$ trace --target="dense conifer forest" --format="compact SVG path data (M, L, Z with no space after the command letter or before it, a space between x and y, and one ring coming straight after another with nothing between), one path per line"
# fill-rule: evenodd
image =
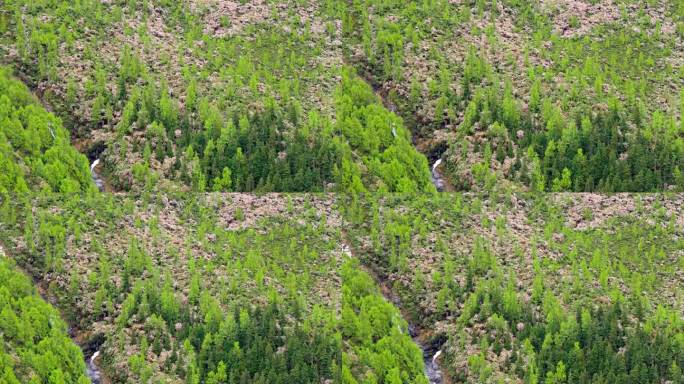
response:
M260 0L5 0L0 8L0 383L357 384L542 383L684 383L684 91L684 3L680 0L536 0L532 1Z

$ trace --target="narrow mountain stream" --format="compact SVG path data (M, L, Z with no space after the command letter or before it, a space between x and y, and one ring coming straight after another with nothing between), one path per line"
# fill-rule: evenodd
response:
M100 173L102 169L102 158L106 148L105 141L94 141L91 139L86 138L74 142L74 146L87 157L90 162L90 169L91 177L94 183L101 192L110 191L111 187L102 176Z
M425 374L430 384L443 384L442 371L439 365L439 358L442 353L438 346L428 342L425 342L413 324L409 323L409 333L413 341L420 349L423 355ZM405 319L408 323L408 319L404 316Z
M424 154L428 159L428 161L435 161L431 167L431 179L438 192L453 191L453 187L447 178L442 175L440 168L442 161L441 155L447 150L446 142L438 142L426 146L420 144L432 142L429 140L421 139L413 132L412 142L417 151ZM396 115L400 116L397 106L386 96L387 91L371 80L371 76L365 75L361 75L365 82L369 84L380 101L385 108ZM396 138L397 132L393 127L392 132ZM411 132L416 130L408 127Z
M102 373L98 366L98 358L100 355L100 350L104 341L104 335L100 334L94 335L82 332L82 333L71 334L72 339L81 347L85 359L86 367L86 376L91 380L92 384L102 384L109 383L109 381Z
M414 343L422 350L425 369L425 374L430 384L443 384L442 372L438 362L439 358L442 354L442 350L437 350L433 345L423 342L417 334L413 333L411 335ZM411 333L411 326L409 330Z
M86 374L93 384L101 384L108 381L103 381L103 376L97 365L97 359L100 354L99 348L103 341L99 338L96 339L87 344L82 345L82 348L86 364ZM90 168L91 176L93 181L101 193L105 191L105 181L100 175L97 168L100 163L100 157L104 149L104 145L102 143L98 143L89 149L88 157L93 159Z
M85 375L91 380L92 384L105 384L109 381L103 381L101 372L97 366L96 360L99 355L99 348L104 340L101 336L93 338L88 342L84 343L80 341L82 337L76 333L72 327L68 327L67 333L76 345L79 345L85 357L86 368ZM31 280L36 288L36 293L45 301L57 309L57 304L54 298L47 295L44 285L25 269L18 265L14 266ZM0 257L7 257L2 244L0 244Z
M86 374L89 378L93 384L102 384L102 376L100 371L97 365L96 360L101 351L97 350L88 358L86 357ZM104 180L100 176L96 169L100 161L99 157L92 162L90 167L91 175L93 181L101 192L104 192ZM84 356L87 356L84 352Z
M443 384L443 378L442 371L439 365L439 358L443 352L439 348L444 341L437 343L424 341L417 327L409 321L407 317L401 310L401 299L390 289L388 285L382 283L378 278L378 276L371 268L363 267L364 270L371 275L378 284L385 299L394 305L399 309L402 316L408 323L408 331L413 341L419 348L422 351L424 363L425 375L430 384ZM342 250L345 255L350 258L355 258L351 247L346 242L342 242Z
M104 181L100 176L96 168L100 162L100 158L96 158L92 163L90 167L91 175L93 181L101 192L105 191L104 190Z
M99 349L88 359L86 361L86 374L93 384L102 384L101 374L99 368L97 367L96 360L100 353Z
M439 193L445 191L446 182L441 173L438 167L442 164L442 159L440 158L436 160L431 169L432 177L432 181L436 188Z

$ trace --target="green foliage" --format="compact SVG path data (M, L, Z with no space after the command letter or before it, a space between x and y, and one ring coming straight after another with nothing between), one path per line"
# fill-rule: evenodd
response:
M123 132L130 132L132 124L140 126L153 122L146 131L149 139L156 141L156 159L161 161L176 154L179 179L199 191L207 190L226 191L322 191L326 182L332 178L332 166L337 160L336 143L329 138L329 129L324 121L311 116L309 123L303 122L296 112L289 114L271 99L265 111L252 115L237 113L224 119L214 107L200 103L200 121L204 120L203 129L197 129L195 121L186 116L178 117L165 92L147 88L144 92L133 90L118 129ZM162 100L158 103L145 95L160 95ZM293 132L288 130L288 126L296 127ZM174 152L174 143L179 149Z
M343 285L342 290L342 316L341 325L342 337L350 343L352 347L344 361L354 360L355 364L345 364L342 370L354 376L358 382L367 382L392 384L399 383L428 383L425 377L421 351L413 342L408 334L407 325L396 308L382 297L371 277L360 269L354 262L347 262L342 268Z
M31 94L25 85L11 76L9 69L0 67L0 167L4 170L0 176L0 194L14 193L23 195L30 189L45 189L52 192L71 193L89 191L94 188L90 175L86 158L70 146L69 133L63 128L59 119L44 109Z
M431 141L435 130L456 132L457 140L449 140L446 167L456 188L490 190L504 178L519 183L534 191L660 191L679 188L684 159L684 151L676 102L669 93L678 90L679 75L671 63L676 61L677 37L671 33L662 33L662 25L670 16L646 17L644 9L624 5L630 14L595 25L575 38L558 31L559 18L543 4L532 2L463 2L456 4L446 1L371 1L342 4L328 0L324 8L329 17L341 20L350 59L360 72L370 75L369 82L390 88L389 93L411 95L392 100L419 140ZM569 19L570 29L578 28L579 20L574 16ZM468 166L460 164L471 158L484 159ZM486 147L496 153L496 161L490 161ZM417 78L426 83L428 87L418 88ZM512 31L500 18L504 18L513 25ZM486 38L486 44L471 45Z
M23 228L2 225L2 244L14 244L22 237L27 245L17 250L17 258L35 273L45 276L57 276L66 285L51 283L50 289L74 326L87 327L94 323L114 319L112 328L104 331L105 342L100 349L102 369L113 382L186 379L207 382L334 382L340 374L342 348L338 320L334 312L331 292L338 291L338 260L329 254L338 236L324 225L326 221L310 205L318 198L296 198L288 215L267 216L255 222L251 205L240 205L240 200L260 197L245 195L183 195L173 213L189 231L186 239L200 248L185 248L170 240L165 225L170 207L151 197L150 201L123 195L95 194L87 197L38 196L27 203L12 201ZM232 224L246 229L229 229L220 218L227 209L233 218ZM75 257L75 247L94 257ZM214 255L209 259L193 256L195 251ZM178 279L179 271L187 271L187 279ZM90 231L102 223L103 232ZM127 240L123 243L116 239L120 234ZM113 365L125 369L108 370ZM312 292L305 297L300 292Z
M118 189L148 190L165 187L158 180L172 180L195 191L278 192L320 192L326 190L357 192L376 189L403 192L431 190L427 164L411 145L409 136L400 120L373 98L371 89L362 88L356 76L340 68L323 65L328 44L297 17L299 2L287 5L287 16L274 25L267 23L251 25L228 37L219 37L198 28L207 16L203 7L194 8L182 3L156 2L140 7L132 3L98 4L65 2L54 8L49 1L30 4L17 0L7 6L14 12L8 42L22 54L12 58L32 82L49 81L58 89L65 88L66 101L49 92L43 96L78 133L101 129L116 129L118 136L108 144L107 161L118 163L109 169L111 185ZM178 39L150 39L159 33L144 22L132 27L123 20L146 20L150 8L170 15L162 22L183 32L171 34ZM82 85L69 78L65 85L57 82L56 74L64 70L65 55L88 62ZM401 31L385 32L380 44L386 55L396 61L401 61ZM112 30L122 30L124 38L114 37L112 44L121 43L118 58L103 57L103 38ZM348 96L354 110L329 111L329 106L342 107L336 100ZM321 89L321 80L340 76L345 77L335 93L335 82L329 82ZM351 94L350 83L367 94ZM143 162L127 162L132 158L143 158ZM178 54L171 58L166 53L175 50ZM222 18L219 24L232 28ZM93 31L93 36L85 34L84 30ZM352 125L343 127L342 119ZM92 17L74 17L86 14Z
M683 324L680 309L680 289L671 287L682 266L662 267L675 264L683 246L675 222L681 197L664 195L647 196L625 195L608 204L614 197L604 196L588 205L573 195L487 197L483 201L476 195L440 194L434 197L386 195L376 199L347 198L343 204L345 217L354 224L349 231L354 243L354 254L390 286L408 317L418 328L444 332L432 335L433 340L448 339L442 347L441 367L452 380L459 382L515 381L545 383L643 382L676 381L680 376ZM595 207L613 205L614 209L634 204L633 213L588 215ZM576 220L591 227L579 229L567 219Z
M37 295L31 281L14 267L13 263L3 255L0 259L0 334L2 334L3 345L0 349L0 380L4 383L31 383L35 382L54 383L90 383L85 374L85 364L80 348L74 344L67 334L67 327L57 311Z
M382 182L376 189L392 192L407 192L434 191L425 157L416 151L410 141L410 132L405 128L401 119L383 107L369 85L360 80L351 70L346 70L336 94L337 123L335 128L346 137L353 155L361 158L370 174ZM353 191L354 176L345 176L345 180L352 179L346 183L351 185Z
M506 127L507 131L502 137L511 138L497 144L507 146L503 155L517 159L515 168L521 181L533 184L536 158L539 158L539 171L543 177L545 190L557 191L659 191L666 185L677 186L679 181L676 170L684 167L684 143L678 132L676 122L673 118L666 118L657 111L647 125L643 125L634 136L621 134L630 129L629 112L613 98L607 111L594 113L587 108L577 112L574 119L566 120L559 109L551 106L551 100L545 98L541 112L541 118L537 120L521 111L519 107L507 107L499 89L494 87L478 90L469 105L463 125L467 129L477 124L487 127L491 133L498 126ZM529 154L513 148L532 148ZM522 117L513 119L517 124L511 124L510 114ZM514 108L514 112L506 112L507 108Z
M151 343L158 353L164 348L183 340L181 350L188 360L188 364L182 368L186 378L213 383L240 383L244 382L265 383L295 382L300 383L316 383L335 377L340 358L341 349L338 336L321 328L302 325L300 318L291 319L279 304L272 303L264 307L248 308L235 307L233 311L224 312L215 300L203 294L197 309L179 304L167 285L159 296L149 284L137 284L124 304L124 309L118 319L119 326L123 326L135 316L148 319L145 325L146 333L143 345ZM146 374L146 357L142 355L130 361L134 375L143 381Z

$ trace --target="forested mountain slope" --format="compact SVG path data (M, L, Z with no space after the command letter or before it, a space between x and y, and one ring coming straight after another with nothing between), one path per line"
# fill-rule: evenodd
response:
M23 73L41 96L68 123L82 147L105 143L104 164L114 186L121 191L169 181L196 191L430 191L428 163L409 145L413 143L432 163L440 157L454 189L475 190L500 188L552 191L647 191L680 190L684 187L684 142L681 119L682 1L534 1L530 2L370 1L218 1L75 2L11 0L5 3L1 24L5 59ZM364 81L383 99L384 109Z
M421 353L408 337L407 325L395 308L384 299L371 279L350 256L342 235L344 225L336 209L333 195L264 195L194 194L160 195L143 190L141 194L119 195L98 193L88 175L86 159L64 140L54 143L64 156L54 159L53 168L70 170L74 155L81 186L66 172L44 174L56 180L55 187L71 182L83 191L49 188L41 170L41 152L23 151L17 139L7 142L9 164L23 172L7 179L0 203L0 241L13 259L34 276L48 297L60 308L83 344L98 350L98 366L112 382L206 382L210 383L341 382L342 377L387 377L416 383L424 380ZM67 138L57 119L37 104L24 86L5 72L1 98L8 107L8 120L33 107L35 116L50 123L29 126L35 130L48 128ZM80 354L65 361L70 366L55 374L54 382L74 382L85 369ZM15 329L9 309L1 330L7 336L6 351L22 350L27 342L13 336ZM6 379L30 377L33 363L5 361ZM33 137L23 132L19 119L9 137ZM41 367L37 377L44 378L59 367ZM363 328L348 325L342 330L342 318Z
M57 197L32 199L30 211L14 204L16 225L3 224L0 237L18 263L43 280L43 284L76 329L102 342L100 368L115 381L212 382L281 382L406 383L425 382L423 356L411 335L440 363L444 376L452 382L645 382L680 381L684 361L682 205L681 195L514 195L498 198L459 194L384 196L285 195L207 194L134 198L99 194L87 199Z
M0 177L0 193L6 197L23 195L32 190L46 189L52 192L71 193L90 191L93 186L88 169L87 159L71 146L70 134L62 125L60 119L45 110L29 91L25 85L11 76L9 69L0 67L0 166L2 170Z
M373 83L411 127L421 150L433 157L443 156L453 184L460 189L491 189L511 181L535 190L558 191L657 191L684 188L684 126L681 121L684 41L684 3L680 1L583 0L577 1L365 1L351 2L326 0L321 7L330 17L341 22L344 45L350 60Z
M426 159L411 147L410 134L397 117L385 109L366 84L344 65L339 42L325 32L335 27L317 16L317 4L308 2L257 2L241 4L230 2L105 2L11 1L2 6L3 53L30 81L44 101L68 121L80 146L106 145L103 160L113 186L121 190L137 189L169 180L197 191L353 191L378 190L411 192L432 190Z
M665 191L684 191L684 136L681 68L684 6L681 0L537 1L147 0L6 0L0 4L0 333L0 382L87 383L93 366L111 383L310 383L314 384L561 383L684 383L684 196ZM574 192L655 191L661 194L555 193ZM98 192L98 178L105 179L106 193ZM435 193L436 189L473 192Z
M335 208L336 200L333 196L301 195L266 195L261 197L245 194L206 194L136 200L124 196L96 195L88 199L61 197L31 200L31 211L13 207L27 216L18 220L16 226L3 225L0 239L13 249L12 255L34 275L42 277L48 295L54 298L73 326L92 340L102 340L100 366L113 382L132 382L287 383L346 382L374 377L381 382L424 382L422 353L408 335L407 324L394 306L383 298L373 280L361 269L346 247L341 230L346 227Z
M442 367L455 382L594 383L681 382L684 359L684 230L683 197L679 195L636 195L550 194L535 198L516 195L488 199L475 195L441 194L437 197L385 196L375 199L349 199L345 212L355 225L351 234L356 255L391 288L410 321L423 330L423 337L441 351Z

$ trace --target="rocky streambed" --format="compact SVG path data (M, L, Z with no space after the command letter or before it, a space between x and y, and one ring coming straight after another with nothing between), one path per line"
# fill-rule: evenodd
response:
M92 163L90 167L91 176L93 180L93 181L101 192L103 192L105 184L104 181L99 174L96 168L99 164L101 159L97 158Z
M443 378L442 371L439 365L439 358L441 357L442 351L423 341L422 341L418 335L412 335L412 338L415 344L420 348L423 353L423 357L425 369L425 374L430 384L443 384Z
M92 354L92 356L88 359L86 359L86 374L93 384L102 384L101 373L97 365L96 360L100 353L99 350Z
M433 165L431 169L432 177L432 181L436 188L438 192L444 192L447 184L438 167L442 164L442 160L440 157Z
M444 384L443 373L440 365L440 358L442 354L441 347L445 341L444 337L430 337L429 332L425 332L412 323L409 318L403 310L400 299L387 285L380 282L381 290L386 299L395 305L402 313L403 318L408 324L408 331L413 341L422 351L424 364L425 375L430 384Z
M70 334L75 343L81 347L85 359L86 367L86 375L90 380L92 384L104 384L109 382L102 373L98 365L98 359L100 355L100 350L104 341L104 335L100 333L95 335L88 332L70 332Z

